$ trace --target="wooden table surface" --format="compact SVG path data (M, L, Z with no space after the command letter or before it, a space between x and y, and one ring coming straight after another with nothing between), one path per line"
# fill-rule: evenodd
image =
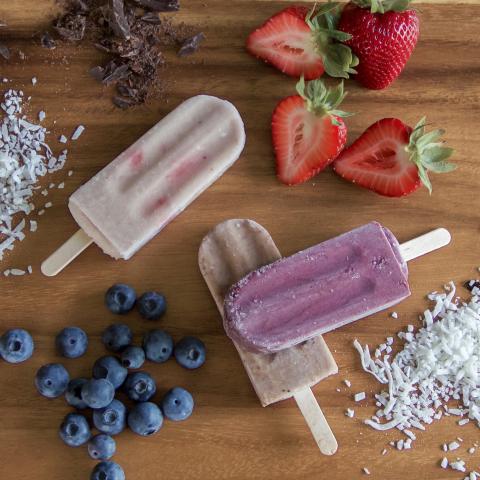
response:
M425 113L430 123L446 128L446 139L456 150L457 172L433 178L434 191L431 198L425 188L404 199L386 199L348 184L327 170L302 186L288 188L276 181L270 139L270 114L278 100L294 91L294 81L246 55L243 44L249 31L286 4L280 2L247 0L185 0L177 18L204 28L208 38L200 52L189 60L172 59L172 67L163 74L170 79L168 103L160 101L124 112L111 106L110 97L86 72L99 61L99 53L88 45L58 48L53 54L39 47L31 36L44 30L55 14L54 0L18 0L0 3L0 18L9 24L0 34L11 47L25 51L26 61L0 62L0 75L12 79L11 86L23 88L32 98L31 115L43 108L55 135L71 131L79 122L87 126L83 137L71 147L67 167L44 182L66 182L65 190L55 190L49 198L55 204L39 221L39 227L2 261L1 268L34 266L32 276L0 279L2 298L1 330L18 326L31 330L37 346L32 360L16 366L0 363L0 473L3 480L86 480L94 464L84 449L65 448L58 435L58 426L69 408L62 399L48 400L38 396L33 384L34 372L44 363L62 360L54 353L54 335L65 325L79 325L91 336L88 353L81 359L64 361L72 376L88 376L94 360L105 352L98 338L107 325L118 320L103 307L103 293L113 282L128 282L140 292L153 288L164 292L169 302L168 314L157 326L166 328L177 339L186 334L200 335L208 347L208 362L197 372L187 372L173 362L145 367L158 380L159 394L176 384L188 388L196 399L196 410L189 422L167 423L156 437L143 439L127 431L119 437L116 459L125 469L128 480L173 479L347 479L363 477L362 467L369 467L372 479L415 479L463 478L462 473L440 470L441 444L460 436L465 440L458 453L472 470L480 465L480 454L468 455L465 450L479 437L476 425L456 426L453 418L441 420L419 435L414 450L379 454L397 432L376 433L361 422L375 411L371 395L380 389L362 370L352 344L353 338L375 345L418 317L427 305L423 295L451 280L462 282L478 274L478 208L479 164L480 36L478 30L480 5L420 4L421 39L403 74L388 90L377 92L363 89L349 80L345 110L359 112L348 121L350 140L379 118L394 115L413 125ZM324 335L339 365L339 374L316 385L314 391L339 441L339 451L333 458L320 455L293 399L261 409L234 348L222 330L219 315L197 268L197 250L203 236L217 223L232 217L252 218L267 227L283 254L289 254L375 219L386 225L403 241L440 225L449 228L454 238L451 246L410 264L411 297L398 306L398 321L383 313ZM39 263L77 229L65 205L70 194L182 100L201 92L228 98L239 108L247 128L247 148L234 167L130 261L114 261L93 246L55 279L41 276ZM152 325L133 313L123 319L133 328L136 341ZM366 400L354 405L351 393L366 390ZM355 419L345 418L346 407L355 408ZM353 384L349 391L341 381L347 377ZM34 88L29 81L33 75L39 79Z

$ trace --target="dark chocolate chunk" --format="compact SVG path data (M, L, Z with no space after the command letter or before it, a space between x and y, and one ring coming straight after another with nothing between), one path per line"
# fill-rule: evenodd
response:
M101 66L97 66L90 69L89 74L95 79L100 82L103 81L104 75L105 75L105 71L103 67Z
M56 48L56 44L54 40L47 31L41 36L41 45L43 48L50 49L54 49Z
M127 64L116 65L112 60L105 69L104 76L102 82L106 85L116 82L127 77L128 75L129 65Z
M130 27L129 23L125 14L124 4L124 0L110 0L110 6L111 10L110 15L110 26L115 34L119 37L126 39L130 39Z
M68 13L60 18L54 23L54 28L61 38L67 41L73 42L82 40L84 38L86 25L86 16L79 14L72 14Z
M196 52L199 47L201 42L205 39L205 35L201 32L184 40L178 52L177 51L178 56L187 56L192 54Z
M158 25L161 24L161 21L157 13L153 12L147 12L147 13L143 15L140 19L144 22L146 23Z
M132 0L137 4L147 9L157 12L165 12L178 11L180 7L178 0Z
M122 109L126 109L136 104L135 100L134 100L130 98L126 98L118 96L114 96L112 100L114 104L118 107Z
M10 49L4 44L0 43L0 56L4 58L5 60L9 60L11 55Z

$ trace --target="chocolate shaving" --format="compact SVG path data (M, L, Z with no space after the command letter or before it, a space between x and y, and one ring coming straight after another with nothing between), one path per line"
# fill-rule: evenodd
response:
M187 56L192 54L196 52L199 47L201 42L205 39L205 35L201 32L184 40L181 47L177 53L178 56Z
M54 23L53 27L62 39L71 42L79 41L83 39L85 34L86 22L86 17L81 14L72 14L68 13L61 17Z
M178 0L132 0L137 4L147 9L157 12L167 12L178 11L180 7Z
M5 60L9 60L11 55L10 49L4 44L0 43L0 56L4 58Z
M51 50L56 48L56 44L55 42L48 32L45 32L41 37L40 41L43 48L49 49Z
M124 39L128 39L130 36L130 26L125 13L123 0L110 0L111 13L110 16L110 25L114 33L118 36Z

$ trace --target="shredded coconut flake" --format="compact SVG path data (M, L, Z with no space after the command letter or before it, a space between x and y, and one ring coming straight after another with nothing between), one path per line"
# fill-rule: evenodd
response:
M46 141L47 130L40 125L29 122L22 113L22 108L24 96L23 92L10 89L3 96L3 101L0 106L5 115L0 120L0 260L2 259L5 251L13 249L15 241L24 239L25 219L18 221L18 215L29 215L35 208L31 200L39 178L59 169L59 165L65 162L67 156L61 161L54 156Z
M363 469L362 469L365 475L370 475L371 472L370 471L367 467L363 467Z
M81 136L85 129L86 128L82 125L79 125L75 130L72 135L71 138L71 140L76 140Z
M422 315L423 326L414 332L413 325L404 332L400 332L399 337L405 340L402 350L392 358L385 352L378 358L372 358L368 345L363 347L356 339L353 344L359 354L363 369L375 377L386 389L375 396L379 409L372 419L367 419L365 423L375 429L383 431L394 428L411 431L413 429L425 430L425 426L444 415L457 415L465 418L460 420L464 425L464 420L473 421L480 425L480 332L480 296L473 294L469 302L461 303L455 296L457 290L452 281L445 293L432 292L428 297L433 303L433 307ZM446 405L452 400L458 400L458 408L450 408ZM451 442L448 446L449 450L454 450L460 446L458 442Z
M354 410L349 408L348 408L345 413L346 416L350 418L353 418L355 414Z
M354 401L357 402L364 400L366 397L366 396L365 392L359 392L354 395Z

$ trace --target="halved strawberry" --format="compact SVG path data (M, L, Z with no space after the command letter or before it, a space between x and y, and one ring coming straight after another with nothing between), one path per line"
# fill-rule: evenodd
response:
M345 145L347 134L347 128L342 118L351 115L337 109L345 96L343 89L343 81L335 88L328 89L321 80L315 80L305 84L303 76L297 84L298 95L287 97L278 104L273 113L272 120L272 137L276 160L278 178L287 185L293 185L304 182L322 170L335 159Z
M428 175L428 171L439 173L448 172L456 169L455 165L446 161L453 154L453 149L445 147L439 140L445 131L439 129L425 134L425 116L413 129L396 118L386 118L378 121L372 125L350 146L343 151L333 164L333 168L336 173L351 182L385 196L396 197L404 196L418 189L423 182L431 194L432 188Z
M328 3L316 11L315 6L310 12L307 8L295 6L286 8L270 18L260 27L251 33L247 40L247 50L256 57L262 59L288 75L296 77L304 76L307 80L317 78L326 71L330 76L348 78L349 73L355 73L353 67L358 64L358 60L351 52L350 48L335 41L346 41L352 37L348 34L335 30L340 17L339 5L335 3Z

